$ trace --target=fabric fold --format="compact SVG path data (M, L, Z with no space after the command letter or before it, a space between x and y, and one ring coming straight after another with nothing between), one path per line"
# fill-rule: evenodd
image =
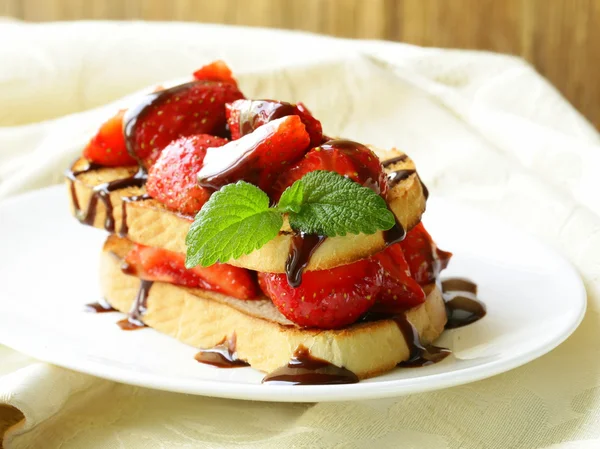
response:
M480 52L432 49L378 41L354 41L272 30L169 23L70 23L35 25L14 22L0 27L0 39L16 45L0 47L0 103L5 106L0 114L0 199L62 181L62 174L103 119L132 100L121 96L159 82L184 75L210 59L223 58L232 64L244 91L253 96L305 102L329 132L384 147L397 146L411 155L432 192L469 205L523 229L556 247L575 265L585 282L591 307L576 334L551 353L520 368L483 381L441 391L379 401L320 404L270 404L188 396L122 385L39 362L0 346L0 403L15 408L1 410L17 422L4 437L5 447L264 447L399 447L474 448L596 447L600 442L600 372L597 368L600 302L600 203L594 195L600 190L600 135L541 77L520 58Z

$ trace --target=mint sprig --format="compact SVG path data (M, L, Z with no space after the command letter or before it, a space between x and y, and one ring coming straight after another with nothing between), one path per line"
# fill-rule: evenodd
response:
M270 207L268 196L258 187L243 181L225 186L213 195L196 216L186 238L187 252L186 267L191 268L198 265L209 266L217 262L226 262L252 252L277 236L283 224L283 215L288 214L290 226L297 231L328 236L352 234L372 234L379 230L389 230L395 223L395 219L382 198L370 189L334 172L324 171L315 171L307 174L285 190L276 206Z
M288 215L291 228L310 234L316 234L328 236L343 236L348 233L355 234L372 234L379 230L388 230L396 223L393 214L388 210L385 200L370 189L363 186L334 172L324 171L314 171L307 174L285 191L279 203L284 201L285 194L289 191L294 206L298 205L297 209ZM301 199L294 189L297 183L301 185Z
M225 262L251 252L261 247L269 241L276 237L283 224L282 214L276 210L269 207L269 197L257 187L246 182L240 181L225 186L213 194L197 215L186 237L187 254L186 259L186 267L191 268L198 265L209 266L217 262Z

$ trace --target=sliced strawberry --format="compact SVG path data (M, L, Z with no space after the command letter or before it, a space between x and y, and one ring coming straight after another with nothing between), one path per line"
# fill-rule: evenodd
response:
M198 80L219 81L234 85L237 89L237 83L232 74L231 70L225 62L221 60L217 60L202 67L193 73L194 78Z
M207 148L212 147L220 147L226 144L228 140L221 138L203 134L176 139L163 150L155 164L149 170L146 187L148 194L162 203L170 209L188 215L195 215L209 198L211 191L197 185L197 175L202 166Z
M374 307L374 311L393 314L402 312L407 309L423 303L426 299L426 295L421 287L411 276L410 270L399 244L394 244L372 257L380 263L383 270L383 277L380 291L377 297L377 301Z
M166 282L191 288L199 288L219 292L237 298L246 300L257 298L258 290L255 279L251 272L245 269L224 264L216 264L209 267L196 267L192 269L185 269L185 255L161 249L136 244L126 256L123 271L129 274L134 274L142 279L155 281Z
M121 110L113 117L103 123L95 136L90 141L84 149L83 156L88 160L106 166L128 166L136 164L136 160L129 155L126 148L125 140L123 130L123 118L125 111Z
M299 116L310 136L310 145L313 147L323 143L322 127L320 122L314 118L308 109L301 102L296 105L285 102L270 100L238 100L227 105L227 117L232 140L236 140L243 136L252 132L259 127L273 120L286 116L295 115Z
M129 151L136 155L146 168L150 167L158 158L162 150L172 141L178 138L198 134L208 134L218 136L226 136L225 104L244 97L234 84L229 83L210 81L196 81L168 89L151 95L148 106L141 108L139 115L135 116L135 110L126 116L127 124L127 132L132 136Z
M409 266L412 277L421 285L425 285L436 281L441 271L446 268L452 255L452 253L438 249L431 237L424 227L422 223L420 223L409 231L403 241L399 243Z
M299 102L296 105L297 113L301 118L306 127L307 131L311 137L311 146L316 146L329 140L327 137L323 135L321 122L315 118L307 107L303 103Z
M298 116L293 115L272 121L260 127L251 133L237 140L230 142L221 148L208 150L204 161L204 165L198 175L199 185L213 189L218 189L227 184L242 180L252 183L269 192L276 177L291 164L301 158L309 147L310 139L303 124Z
M278 199L282 192L289 186L309 172L317 170L324 170L336 172L374 190L378 194L385 196L388 188L387 179L378 157L367 147L358 143L346 140L332 140L309 151L304 158L282 174L278 179L274 188L274 199Z
M267 273L259 273L259 283L264 292L269 296L280 312L287 318L300 326L327 329L340 328L353 323L368 310L373 306L381 285L381 270L378 262L371 259L365 259L354 263L329 270L304 272L302 280L302 284L296 288L290 287L285 274Z

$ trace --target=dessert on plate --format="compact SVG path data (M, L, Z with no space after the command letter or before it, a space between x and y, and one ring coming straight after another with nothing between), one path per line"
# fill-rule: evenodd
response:
M428 194L410 157L397 150L382 150L350 140L326 137L319 122L304 104L245 97L225 62L217 61L199 69L187 83L155 91L103 123L66 174L72 213L81 222L110 232L102 250L100 278L104 299L88 307L95 312L118 310L129 315L118 323L126 331L148 326L199 349L196 360L220 367L250 366L266 373L264 381L312 384L350 383L389 371L397 366L421 366L442 360L450 351L431 345L448 325L455 327L475 320L486 312L475 298L475 285L461 278L440 283L439 275L452 256L437 247L421 222Z

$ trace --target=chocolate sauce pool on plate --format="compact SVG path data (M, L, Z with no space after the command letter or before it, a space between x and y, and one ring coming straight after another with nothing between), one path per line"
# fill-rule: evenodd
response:
M300 345L295 351L292 358L287 365L279 368L265 376L262 381L264 383L278 383L298 385L324 385L358 383L359 379L355 374L345 368L336 366L324 360L312 356L306 347Z
M200 350L194 358L199 362L212 365L221 368L233 368L250 366L247 362L238 358L236 350L236 339L235 334L229 338L225 338L218 344L212 348Z
M453 329L465 326L478 321L486 315L487 311L485 304L480 301L477 297L477 285L469 280L462 278L450 278L442 281L442 289L445 302L448 319L445 329Z
M84 311L91 313L103 313L116 311L103 297L95 303L86 304Z

